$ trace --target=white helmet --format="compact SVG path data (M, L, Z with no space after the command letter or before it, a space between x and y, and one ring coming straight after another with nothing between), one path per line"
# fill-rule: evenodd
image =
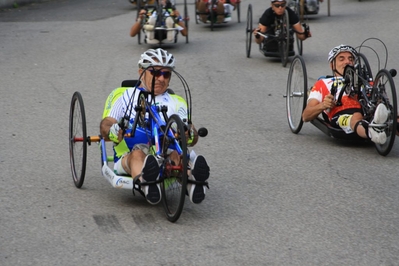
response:
M158 49L150 49L143 53L138 63L139 68L147 68L151 66L158 66L169 67L174 68L175 64L175 59L173 55L164 50L160 48L156 48Z
M336 57L339 53L344 52L350 52L356 60L357 55L357 51L352 47L348 45L341 44L341 45L334 47L329 53L328 57L328 61L331 63Z

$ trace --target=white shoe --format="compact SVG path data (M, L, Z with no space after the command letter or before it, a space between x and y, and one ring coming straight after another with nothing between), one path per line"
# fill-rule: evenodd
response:
M154 26L150 25L144 25L147 27L152 29L150 30L145 30L146 36L148 40L154 40Z
M232 20L231 17L228 17L224 18L224 23L228 22Z
M167 17L165 21L166 26L167 30L167 40L172 41L173 41L175 36L175 32L174 30L170 30L174 28L174 24L175 24L172 18L171 17Z
M154 38L154 31L156 19L155 17L150 17L147 23L148 24L143 25L143 29L145 30L147 37L149 40L153 40Z
M371 124L382 124L386 122L388 118L389 113L388 110L384 104L379 104L376 109L375 113L374 114L374 118Z
M371 126L370 125L368 130L369 136L374 143L379 144L381 145L385 143L387 139L386 133L384 131L380 132L376 131L379 129L376 129Z

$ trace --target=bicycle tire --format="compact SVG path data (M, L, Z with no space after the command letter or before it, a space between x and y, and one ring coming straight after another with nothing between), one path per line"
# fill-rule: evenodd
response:
M189 43L189 24L188 26L189 18L188 20L189 16L188 13L187 0L184 0L184 22L186 29L186 43Z
M252 6L250 3L248 6L247 12L247 16L246 35L246 55L248 59L250 56L251 49L252 37L253 27L252 29L253 23L252 10Z
M373 79L373 77L371 68L369 63L365 55L361 53L358 53L355 65L357 65L358 69L358 75L364 79L366 81L374 80Z
M70 108L69 121L69 145L70 161L72 176L74 183L77 188L81 188L84 182L86 168L87 152L87 140L86 121L85 112L82 95L76 90L72 97Z
M242 22L240 20L240 5L241 1L237 1L236 7L237 11L237 17L238 23Z
M283 23L280 34L279 39L279 46L281 62L284 68L285 67L286 67L288 61L289 49L289 37L290 39L289 33L290 29L289 28L289 19L288 12L289 11L285 10L285 14L283 18Z
M184 127L183 123L178 115L172 115L168 120L162 142L162 152L164 159L164 163L163 165L161 182L162 200L163 206L169 221L176 222L179 218L183 209L187 186L188 172L188 167L187 144ZM176 141L180 146L182 150L180 168L178 171L167 170L172 166L171 162L167 158L168 154L167 154L169 146ZM173 137L167 132L173 131Z
M300 55L304 54L303 53L303 42L302 40L298 38L297 34L294 32L298 53ZM300 5L298 1L294 1L294 7L292 7L292 8L299 19L300 17ZM301 26L302 25L302 21L300 21Z
M288 77L287 83L286 100L286 104L287 118L289 126L292 132L296 134L299 133L303 125L302 114L307 102L307 75L306 66L304 60L300 55L296 55L293 60L290 67Z
M194 0L194 6L195 10L194 15L195 13L195 23L198 24L199 24L199 16L198 12L199 14L197 7L197 3L202 0Z
M141 33L143 26L145 22L144 21L145 19L140 22L141 24L140 29L137 35L138 39L138 43L140 46L141 42ZM139 17L139 16L141 9L141 1L143 0L137 0L136 4L137 8L137 14L136 21ZM145 36L144 37L145 39Z
M376 149L380 155L384 156L388 155L391 150L393 146L396 135L397 125L397 101L396 90L394 82L392 77L389 71L385 69L378 70L378 72L374 81L374 87L378 89L383 105L384 103L389 111L388 119L386 122L386 126L384 130L386 134L387 138L386 142L383 144L375 144Z
M296 33L294 33L297 46L298 55L303 55L303 41L300 39L298 37Z

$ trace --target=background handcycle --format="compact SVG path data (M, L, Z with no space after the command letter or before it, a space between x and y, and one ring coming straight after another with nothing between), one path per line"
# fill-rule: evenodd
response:
M154 40L148 40L146 35L146 31L143 26L144 26L148 19L148 15L146 15L146 19L141 20L141 30L137 33L138 40L138 44L141 44L142 34L145 36L143 38L145 43L153 44L157 44L170 43L170 41L166 41L166 35L167 31L174 31L175 37L172 42L176 43L178 39L179 32L178 28L167 28L165 24L165 18L162 5L160 2L163 0L155 0L151 1L141 0L136 0L137 10L137 15L136 19L139 19L139 14L142 9L146 10L149 12L155 10L157 14L157 18L156 23L154 29ZM184 0L183 5L184 5L183 10L184 9L182 17L187 30L186 41L187 44L189 42L188 25L189 20L187 4L187 0ZM176 5L175 1L166 0L166 4L170 9L175 10Z
M167 116L167 106L157 106L154 101L149 100L149 92L137 90L138 95L137 102L131 105L136 112L133 124L128 127L130 114L119 125L126 130L125 136L138 143L149 143L153 154L160 164L160 178L155 182L160 184L162 201L163 206L169 221L176 222L182 212L186 195L187 182L199 185L208 185L206 181L202 182L192 180L188 180L189 161L194 151L190 152L187 144L186 131L190 132L192 111L190 90L185 80L175 71L171 69L181 80L188 106L188 121L183 122L178 115ZM152 183L151 182L139 183L130 176L117 175L109 165L114 163L114 155L107 156L106 142L101 135L87 135L85 110L82 95L77 90L72 97L69 118L69 143L70 163L73 180L76 187L81 188L85 178L87 154L87 146L94 142L99 145L101 154L101 171L103 176L113 187L132 190L134 195L136 190L141 193L140 186ZM126 89L139 86L139 80L127 80L122 82L121 87L114 90L107 99L106 104L121 96ZM177 166L167 159L171 150L177 151L182 162ZM198 136L205 137L208 132L206 128L199 128Z
M196 24L199 24L200 18L201 15L205 15L209 18L206 23L206 24L210 24L211 31L215 30L214 29L214 25L216 24L217 20L217 15L216 7L218 0L208 0L207 9L205 12L200 12L197 8L197 3L203 0L196 0L194 1L195 15L195 20ZM235 5L236 3L235 9L237 13L237 20L239 24L240 22L240 6L241 0L235 0ZM228 22L227 19L228 19L227 15L229 14L224 14L225 18L224 22ZM206 22L201 21L204 23ZM231 1L233 0L228 0Z
M274 33L269 33L263 34L259 32L256 33L264 37L263 42L259 44L259 50L264 56L269 57L279 57L284 68L286 66L288 61L288 57L295 55L294 46L294 42L296 42L299 55L302 55L303 47L302 41L298 39L295 33L293 28L290 26L288 12L289 11L285 10L285 15L279 18L276 17L274 25L272 27L274 29ZM253 26L253 21L252 6L250 3L248 6L247 12L246 39L246 55L249 59L251 51L252 37L254 29ZM308 30L308 26L304 23L305 30ZM269 32L273 32L271 28Z
M288 6L295 11L300 19L301 22L303 22L306 15L315 15L319 13L320 7L320 1L318 0L288 0L287 2L287 6Z
M375 110L378 104L385 104L389 112L388 120L383 124L377 125L379 129L385 131L388 140L383 144L374 144L379 154L385 156L391 151L395 139L397 128L397 103L396 90L393 78L396 74L396 70L392 69L388 71L386 67L388 55L386 47L379 39L373 38L369 38L362 43L357 49L359 53L354 66L347 66L344 71L344 86L337 98L337 104L340 104L341 97L345 91L353 95L357 95L363 111L364 119L370 123L373 119ZM286 107L288 124L292 132L298 134L303 126L302 113L307 103L307 97L309 92L306 67L304 59L297 54L292 61L289 71L287 83L286 98ZM323 112L320 116L310 122L328 136L339 139L360 140L368 141L359 137L355 134L346 134L343 130L332 127L328 121ZM386 58L385 65L381 68L378 54L377 73L373 78L373 70L366 56L361 52L366 49L370 49L376 53L376 50L365 44L368 41L377 40L384 46L386 53Z

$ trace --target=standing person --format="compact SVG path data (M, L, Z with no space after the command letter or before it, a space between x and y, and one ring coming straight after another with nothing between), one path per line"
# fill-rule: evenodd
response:
M162 49L150 49L142 54L138 63L139 68L138 73L141 78L141 82L139 86L126 89L120 97L112 101L107 101L103 117L104 117L100 124L100 132L105 140L112 140L114 143L114 171L119 175L129 175L133 178L137 178L142 182L158 180L160 172L160 167L156 158L151 154L149 145L136 137L124 137L123 132L118 123L121 119L125 117L127 110L132 111L129 116L130 127L133 124L136 112L134 107L138 101L139 91L149 91L153 90L155 101L159 106L167 106L167 115L177 114L184 121L188 120L187 102L181 97L175 94L172 94L167 91L171 77L171 71L175 66L175 59L173 55ZM189 179L199 181L205 181L208 179L210 170L205 158L201 155L194 157L189 175ZM160 187L159 183L147 185L142 185L141 188L144 195L149 203L156 204L160 202L161 198ZM206 186L198 185L189 183L187 186L188 195L193 203L201 203L205 197ZM198 137L198 133L192 124L188 140L189 146L193 146L197 143ZM177 166L180 162L177 152L173 150L169 157Z
M329 121L332 127L341 129L347 134L355 134L362 138L369 139L375 143L380 144L384 144L387 138L385 132L373 127L373 124L381 124L386 122L388 117L388 110L384 104L379 104L376 109L373 120L370 124L364 120L360 103L358 102L357 95L353 96L344 92L340 106L336 105L336 101L339 94L344 85L343 75L345 67L350 64L352 67L357 56L357 52L353 47L346 45L340 45L335 47L329 52L328 61L333 73L332 77L321 79L316 82L312 88L308 97L307 105L302 114L303 121L307 122L314 119L323 112L327 115Z
M187 36L187 29L184 24L183 18L181 16L179 11L173 7L169 0L162 0L161 4L163 7L163 16L164 20L162 23L166 30L159 30L159 34L155 34L156 32L155 28L157 19L157 12L155 8L147 10L145 9L140 10L139 15L136 21L133 25L130 30L130 36L133 37L137 35L142 28L145 30L146 36L150 42L148 43L153 43L154 39L158 43L164 40L174 41L178 30L183 36ZM145 19L145 23L141 22Z
M299 18L292 9L288 8L285 0L271 0L271 7L267 8L262 15L259 21L258 27L254 31L255 41L258 45L264 41L264 37L256 33L260 32L260 33L264 34L274 34L274 26L276 17L284 16L286 10L287 10L290 24L294 30L300 40L305 40L309 37L311 37L310 31L305 30L300 23ZM293 42L289 45L293 46ZM277 49L279 47L274 47Z

